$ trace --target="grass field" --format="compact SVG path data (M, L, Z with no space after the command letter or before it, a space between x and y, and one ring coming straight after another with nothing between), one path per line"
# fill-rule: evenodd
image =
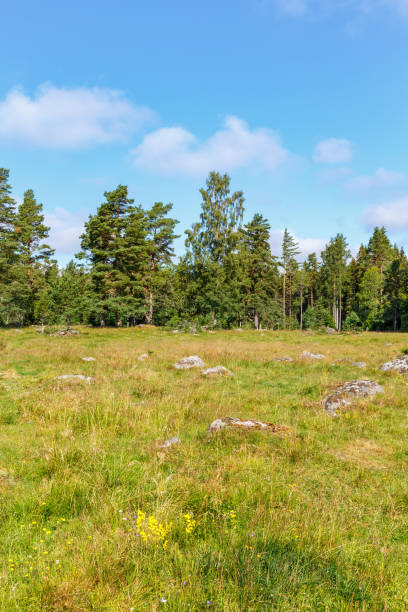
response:
M40 336L34 329L1 331L0 424L0 610L5 611L126 611L195 610L242 611L277 610L287 611L408 610L408 412L407 399L408 377L378 370L379 363L398 356L408 345L408 334L312 335L296 332L221 331L196 335L146 328L84 330L76 337ZM321 399L339 382L369 377L384 386L385 394L355 405L336 419L325 415ZM226 430L209 435L209 423L221 416L252 418L289 426L292 431L280 436L269 432ZM234 378L203 378L200 369L177 371L171 364L187 355L199 355L208 366L224 365L234 373ZM96 378L94 382L56 380L59 374L82 374ZM297 359L304 349L327 356L319 362ZM333 362L342 358L368 362L364 370ZM182 443L167 449L159 449L160 442L177 435ZM295 358L291 363L273 361L282 355ZM139 362L138 355L148 352L148 359ZM95 362L81 361L86 355L96 358Z

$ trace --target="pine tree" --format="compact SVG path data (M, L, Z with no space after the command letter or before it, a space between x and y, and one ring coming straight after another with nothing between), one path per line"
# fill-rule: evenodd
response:
M55 251L45 244L41 244L41 241L48 238L50 228L44 225L44 216L42 213L43 204L37 202L34 193L31 189L25 192L23 201L20 205L15 219L15 229L17 248L19 258L24 265L31 266L36 262L41 262L48 261Z
M135 320L142 316L144 300L142 278L146 263L145 223L142 208L133 206L134 200L128 198L128 191L126 186L119 185L114 191L104 193L106 201L101 204L95 215L91 216L85 226L85 231L81 238L82 251L78 257L88 259L91 266L91 276L96 299L94 317L99 319L100 324L115 323L120 326L123 318Z
M149 270L146 276L145 291L147 305L146 322L152 325L154 312L155 293L158 288L157 280L162 266L170 264L171 258L174 254L173 245L173 241L180 236L174 235L174 229L178 221L167 217L172 208L172 204L165 205L161 202L156 202L152 208L146 212L147 247L149 260Z

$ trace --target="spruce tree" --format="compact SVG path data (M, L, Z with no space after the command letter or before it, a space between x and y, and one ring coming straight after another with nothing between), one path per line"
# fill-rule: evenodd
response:
M282 259L280 264L283 269L283 282L282 303L283 323L286 328L287 300L287 286L288 284L289 302L289 312L290 318L292 313L292 303L293 281L298 265L297 266L296 256L300 253L298 243L285 227L282 244Z
M345 238L342 234L338 234L332 238L321 255L323 264L322 267L323 277L326 281L328 290L331 294L333 319L335 323L336 329L341 330L343 306L343 292L346 279L347 261L351 255Z
M247 280L246 287L246 305L253 318L254 325L257 330L263 321L269 323L268 311L272 301L276 299L276 293L278 281L278 276L276 258L271 255L269 239L270 239L270 224L261 214L256 213L251 221L242 228L243 263L244 274Z

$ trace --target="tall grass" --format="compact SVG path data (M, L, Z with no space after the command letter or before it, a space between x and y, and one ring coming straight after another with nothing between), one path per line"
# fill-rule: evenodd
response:
M0 501L0 610L34 611L217 610L221 611L298 610L408 610L408 484L406 472L408 462L406 397L408 378L378 369L380 363L401 353L408 343L405 334L307 335L297 332L218 332L214 335L173 334L147 326L141 329L83 330L78 337L39 336L34 329L17 335L12 329L0 333ZM384 386L384 395L355 405L337 419L329 418L322 409L322 396L339 382L364 377L375 379ZM279 437L268 432L226 430L211 436L206 429L215 418L224 416L253 418L291 426L290 434ZM180 357L197 354L210 366L225 365L235 377L207 380L199 370L178 371L171 366ZM303 349L325 354L327 359L317 362L297 359ZM94 382L56 380L63 373L92 375ZM368 362L364 371L334 361L345 358ZM162 450L158 444L171 436L179 436L181 444ZM293 362L275 362L281 355L295 358ZM149 352L147 361L137 361L138 354ZM83 356L95 356L96 362L82 362Z

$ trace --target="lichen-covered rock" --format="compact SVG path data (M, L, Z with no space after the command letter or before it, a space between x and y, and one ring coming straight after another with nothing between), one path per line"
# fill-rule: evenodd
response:
M395 371L401 373L408 373L408 355L404 356L396 359L385 363L381 365L379 369L383 371Z
M148 353L144 353L142 354L141 354L136 358L140 361L145 361L149 357Z
M259 429L260 430L266 430L275 433L289 431L290 428L286 426L273 424L250 419L248 420L242 420L238 418L228 417L222 417L213 421L209 427L209 431L213 433L226 428L235 428L247 430Z
M205 364L199 356L190 356L181 359L177 362L174 364L174 368L183 370L198 367L205 367Z
M83 375L79 374L66 374L58 376L58 380L78 380L82 381L91 382L95 380L95 378L91 377L87 377Z
M300 358L303 359L313 359L317 360L324 359L325 357L325 355L319 354L315 354L305 350L300 354Z
M161 444L158 446L161 448L168 448L174 445L182 443L181 442L179 438L175 436L176 437L172 437L166 440Z
M362 379L345 383L339 386L335 391L324 398L323 403L325 411L331 416L336 416L338 410L340 410L344 407L352 404L354 399L356 399L373 396L384 392L383 388L378 383L374 381Z
M82 360L86 362L92 362L97 360L93 357L83 357Z
M228 369L221 365L217 365L219 366L212 367L202 371L202 375L211 377L216 376L233 376L232 372L228 370Z

